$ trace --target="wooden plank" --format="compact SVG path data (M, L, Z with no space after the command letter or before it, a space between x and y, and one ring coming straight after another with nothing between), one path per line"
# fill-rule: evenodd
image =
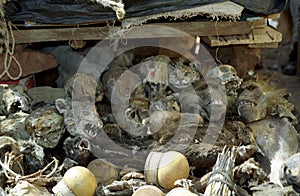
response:
M16 43L26 43L39 42L54 41L79 40L101 40L110 38L113 34L122 29L120 26L112 27L104 26L106 27L90 27L68 28L37 29L13 30L14 37ZM238 22L212 22L206 21L204 22L187 22L165 23L158 23L152 24L164 27L171 27L185 32L193 36L203 36L222 35L245 34L251 32L251 22L244 21ZM129 34L126 38L130 39L137 38L145 38L174 37L174 32L170 31L167 28L162 36L162 32L150 32L146 29L139 28L139 30L133 34ZM134 28L132 26L129 30ZM146 25L152 25L151 23Z
M275 43L263 43L249 44L248 47L251 48L278 48L279 44L278 42L273 42Z
M66 28L44 29L40 29L18 30L13 30L14 40L15 38L15 43L27 43L38 42L55 41L78 40L94 40L103 39L108 36L109 28L107 27L85 27L81 28Z
M196 36L206 36L225 35L231 35L246 34L250 33L252 29L252 25L251 22L246 21L232 22L222 22L206 21L204 22L193 22L171 23L156 23L156 25L161 25L175 28L188 33L191 35Z
M282 34L274 29L270 27L266 26L265 28L260 28L254 29L253 28L252 33L247 34L246 36L244 35L238 36L240 35L230 36L213 36L203 37L202 40L208 44L213 47L218 46L239 45L244 44L242 45L248 44L246 45L253 44L276 43L281 42L282 38Z

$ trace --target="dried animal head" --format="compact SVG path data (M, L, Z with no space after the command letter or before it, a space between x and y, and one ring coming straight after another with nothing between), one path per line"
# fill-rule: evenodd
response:
M84 142L80 136L78 136L74 138L73 137L69 137L64 140L64 143L63 148L67 157L75 161L80 165L87 165L90 160L91 162L91 157L92 155L90 151L89 152L88 147Z
M154 111L151 115L145 124L147 130L147 134L151 136L158 141L154 143L154 147L160 147L160 145L164 145L169 139L172 135L172 143L176 143L178 148L182 144L190 143L193 139L194 135L194 131L196 131L198 127L203 125L203 119L200 115L196 114L182 113L175 111ZM173 144L169 143L171 146Z
M149 109L148 109L150 113L157 111L169 111L180 112L181 110L179 101L179 97L174 93L174 94L164 97L163 97L160 99L159 100L150 102L150 104Z
M63 122L63 115L59 114L55 107L48 106L46 107L42 107L35 110L26 118L25 123L26 131L32 136L34 141L35 141L40 145L46 148L54 148L58 143L65 131L65 128Z
M238 77L236 69L232 66L230 65L222 64L222 65L215 67L207 72L206 77L210 77L217 78L221 81L221 84L225 85L226 89L227 95L232 96L237 96L237 90L239 89L242 82L242 81L243 80Z
M45 162L44 161L45 156L44 149L44 148L31 139L27 140L22 140L18 141L20 147L20 151L23 155L24 153L24 160L26 164L27 168L27 172L30 173L36 172L38 170L43 168Z
M240 116L244 118L247 123L253 122L262 119L266 116L267 112L268 102L267 98L268 98L265 94L265 93L257 83L253 82L248 82L250 83L245 83L242 87L243 91L242 92L239 96L237 104L238 104L238 112Z
M159 56L155 56L149 57L141 61L139 68L139 72L142 76L140 77L144 78L144 83L147 82L151 83L164 85L168 85L168 72L169 66L171 62L170 58L166 56L162 55L157 55Z
M256 184L261 184L265 179L267 175L266 174L259 163L254 160L254 158L251 158L249 159L240 165L234 168L234 172L235 180L237 180L240 186L241 185L250 185L251 183Z
M90 75L83 73L76 73L68 79L64 88L67 95L68 95L74 99L81 99L81 100L88 97L89 99L97 101L95 102L100 102L103 98L104 95L102 82L99 79L98 81ZM76 88L76 90L73 89Z
M19 112L12 114L10 114L7 118L0 122L0 135L4 135L9 136L15 139L15 140L19 140L21 139L25 140L29 138L29 136L25 129L25 120L29 114L19 111Z
M277 114L280 116L283 111L284 107L287 111L291 111L293 108L293 106L285 97L286 94L285 89L276 89L276 87L270 85L268 79L257 76L257 81L250 81L243 83L241 87L242 91L239 96L237 102L237 107L239 115L248 123L256 121L264 118L268 114L266 113L273 114ZM295 119L291 113L291 118Z
M74 112L72 109L72 103L70 99L56 99L55 102L55 106L56 108L59 112L61 114L64 116L64 122L66 129L70 135L75 136L79 135L78 131L76 127L76 123L74 119Z
M11 151L18 152L20 151L19 147L20 148L17 142L17 141L10 137L6 136L0 136L0 150L1 148L0 158L3 158L6 151Z
M174 64L169 74L169 80L170 84L177 88L181 89L186 88L192 85L192 83L198 80L200 80L201 76L200 71L196 63L194 63L184 64L184 63L183 59L179 59L179 61Z
M181 117L181 113L177 112L163 111L155 111L155 112L151 114L149 121L147 124L148 129L147 133L148 135L152 135L156 139L160 139L163 141L169 138L177 129L179 125Z
M118 56L113 60L112 64L115 65L126 67L128 67L132 65L135 55L133 50L129 50L124 52Z
M198 96L199 104L202 109L200 115L207 119L211 121L219 121L224 115L225 117L226 105L227 101L226 98L226 94L225 89L223 89L219 82L213 79L209 79L211 80L203 81L196 81L194 84L194 88L197 95Z
M137 71L138 75L142 81L144 90L148 96L149 100L157 100L166 94L165 93L165 92L168 85L168 76L169 66L171 62L170 58L166 56L162 55L157 55L159 56L153 56L142 60L140 64L138 64L137 69L139 69L135 71Z
M20 111L29 112L31 109L31 100L29 96L25 93L25 89L24 88L20 86L6 85L0 85L0 102L1 100L0 109L0 113L3 114L16 113L14 112Z
M120 66L114 65L112 65L109 70L108 70L102 75L102 79L101 79L103 86L104 93L108 100L111 101L111 94L115 84L118 79L127 69L128 68Z

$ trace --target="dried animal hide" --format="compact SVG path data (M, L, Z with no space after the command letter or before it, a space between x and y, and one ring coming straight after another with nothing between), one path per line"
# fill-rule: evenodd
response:
M287 159L283 165L282 165L280 173L280 180L284 186L291 185L292 185L295 190L299 193L300 193L300 153L297 153Z
M256 140L256 142L266 158L270 161L271 165L271 172L269 175L270 181L281 185L279 177L281 167L284 163L286 159L297 152L299 143L297 131L295 129L288 120L287 118L283 118L273 117L268 116L268 117L260 121L255 122L248 124Z
M239 185L245 185L246 182L248 186L252 184L261 184L265 179L267 175L266 174L261 167L259 163L254 160L254 158L250 158L242 164L236 167L235 168L234 170L235 180L238 181Z

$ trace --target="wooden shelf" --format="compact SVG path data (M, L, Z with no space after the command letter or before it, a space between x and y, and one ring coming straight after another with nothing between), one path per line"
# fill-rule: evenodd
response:
M202 40L212 47L220 46L237 45L249 45L249 47L255 48L274 47L278 47L278 43L282 41L282 34L271 27L265 26L261 28L256 28L252 30L249 34L237 35L212 36L208 36L203 38Z
M114 33L123 29L119 26L111 27L110 26L94 27L88 27L84 26L86 27L70 28L66 27L62 28L36 29L32 29L14 30L13 32L16 43L22 43L43 42L54 41L81 40L97 40L110 39ZM152 25L156 25L175 28L175 29L183 31L193 36L211 36L219 34L220 35L228 35L247 34L251 32L252 27L252 23L247 21L231 22L215 22L206 21L202 22L178 22L162 23L146 24L142 26ZM164 32L154 32L140 31L140 33L125 38L131 39L138 38L149 38L170 37L174 37L174 33L166 31Z

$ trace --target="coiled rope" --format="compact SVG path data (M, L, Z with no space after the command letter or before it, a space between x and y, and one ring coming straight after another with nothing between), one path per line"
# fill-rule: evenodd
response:
M1 44L0 54L4 52L5 52L4 60L3 65L4 70L3 71L0 75L0 79L4 77L3 76L7 75L7 77L11 80L19 80L22 75L22 69L21 65L14 55L15 47L15 41L12 29L13 24L10 21L6 22L5 17L4 6L6 2L6 0L0 0L0 21L1 25L0 28ZM14 61L17 66L19 71L19 72L17 76L12 76L10 72L11 66ZM10 37L11 39L11 46L10 43Z

